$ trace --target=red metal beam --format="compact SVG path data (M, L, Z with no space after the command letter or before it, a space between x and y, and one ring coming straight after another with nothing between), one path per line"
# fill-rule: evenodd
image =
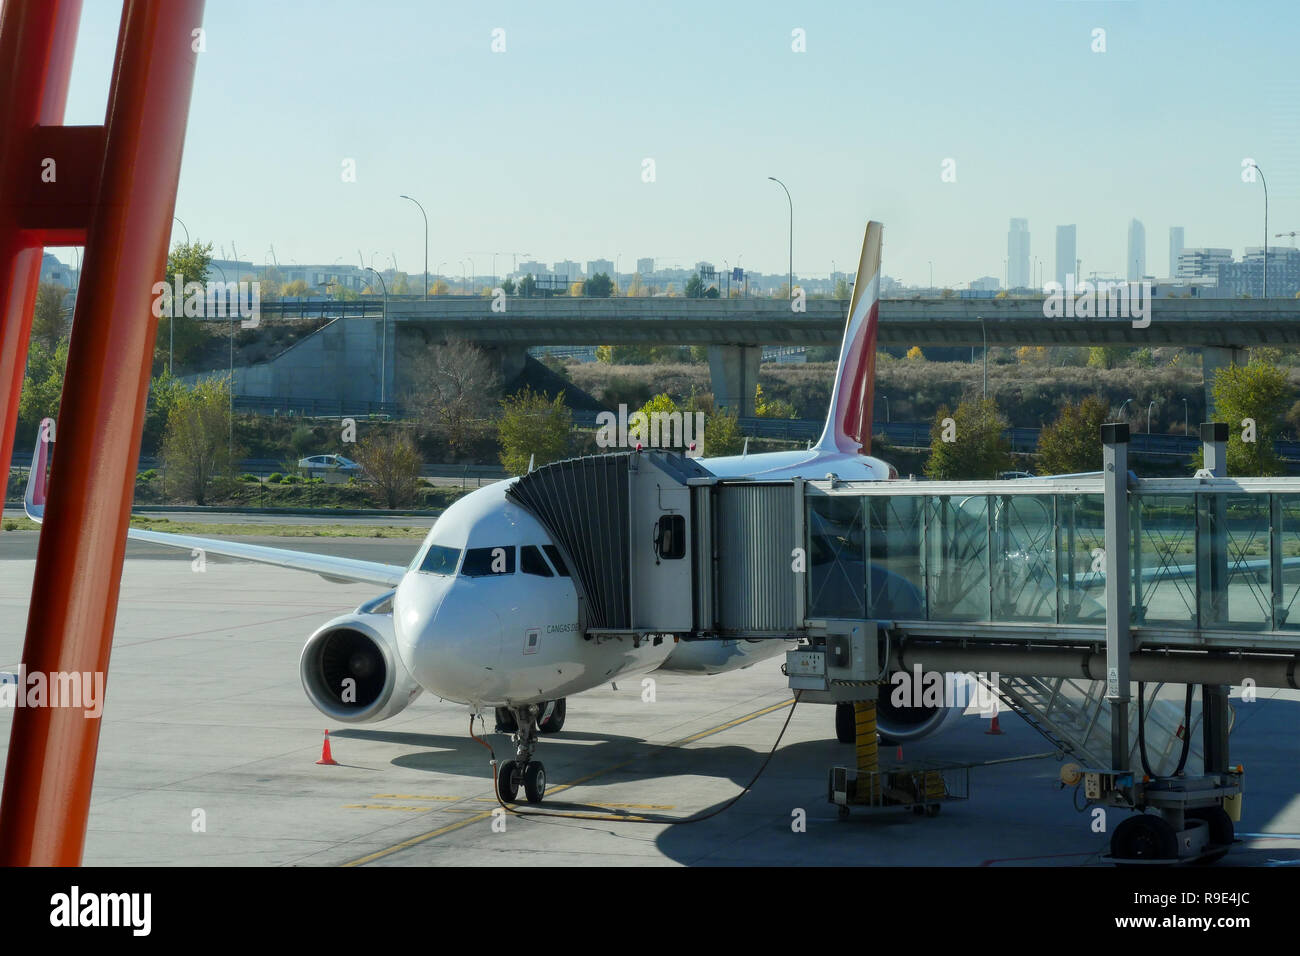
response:
M156 326L152 311L152 287L164 269L197 54L192 50L192 31L200 29L204 0L125 0L108 104L102 176L86 239L86 253L70 347L57 434L60 451L51 472L46 518L41 534L23 658L28 672L107 673ZM101 722L78 707L16 708L0 809L0 865L75 865L81 862Z
M34 131L39 127L57 127L63 120L82 0L8 0L0 5L0 475L9 473L34 305L38 285L41 250L46 238L39 229L25 228L21 223L26 205L39 200L40 170L28 167Z

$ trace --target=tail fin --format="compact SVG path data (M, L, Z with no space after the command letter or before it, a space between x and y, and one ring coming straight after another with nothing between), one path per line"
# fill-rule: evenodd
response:
M855 453L869 451L871 437L875 355L877 335L881 253L883 225L869 220L864 238L827 420L823 433L816 446L817 450Z
M24 501L25 512L30 519L38 523L42 521L45 507L48 466L50 461L55 434L55 420L46 417L40 422L37 441L34 451Z

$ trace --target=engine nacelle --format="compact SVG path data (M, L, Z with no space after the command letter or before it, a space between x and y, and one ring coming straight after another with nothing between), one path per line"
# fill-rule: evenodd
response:
M396 715L418 697L423 688L408 673L398 654L392 620L391 594L362 606L352 613L330 620L311 635L300 654L300 674L307 697L323 714L340 723L372 723ZM386 607L389 613L377 613Z
M913 703L909 701L902 704L895 700L895 686L888 684L880 686L876 709L877 728L883 742L890 744L900 744L933 736L956 725L958 717L965 713L969 704L976 702L979 689L976 680L969 674L956 673L944 675L942 703ZM905 699L910 696L910 686L907 694L902 695Z

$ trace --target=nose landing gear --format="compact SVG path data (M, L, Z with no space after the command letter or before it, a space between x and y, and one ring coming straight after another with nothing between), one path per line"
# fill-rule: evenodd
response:
M531 759L538 737L537 722L538 708L535 704L508 710L516 728L512 737L517 749L516 758L502 763L498 769L497 782L498 795L503 802L516 802L521 783L528 803L541 803L546 787L546 775L542 762Z

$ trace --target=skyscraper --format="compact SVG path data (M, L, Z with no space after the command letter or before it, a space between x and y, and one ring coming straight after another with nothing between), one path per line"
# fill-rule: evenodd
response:
M1076 224L1058 226L1056 230L1056 258L1055 281L1064 287L1067 275L1075 274L1076 269L1077 239ZM1076 276L1076 284L1080 279Z
M1139 220L1132 219L1129 226L1126 266L1127 277L1128 281L1139 281L1146 273L1146 245L1145 228Z
M1168 276L1173 277L1178 275L1179 257L1184 249L1184 227L1176 226L1171 226L1169 233L1169 269Z
M1026 288L1031 285L1030 268L1030 236L1027 219L1019 218L1011 218L1007 244L1008 270L1008 288Z

